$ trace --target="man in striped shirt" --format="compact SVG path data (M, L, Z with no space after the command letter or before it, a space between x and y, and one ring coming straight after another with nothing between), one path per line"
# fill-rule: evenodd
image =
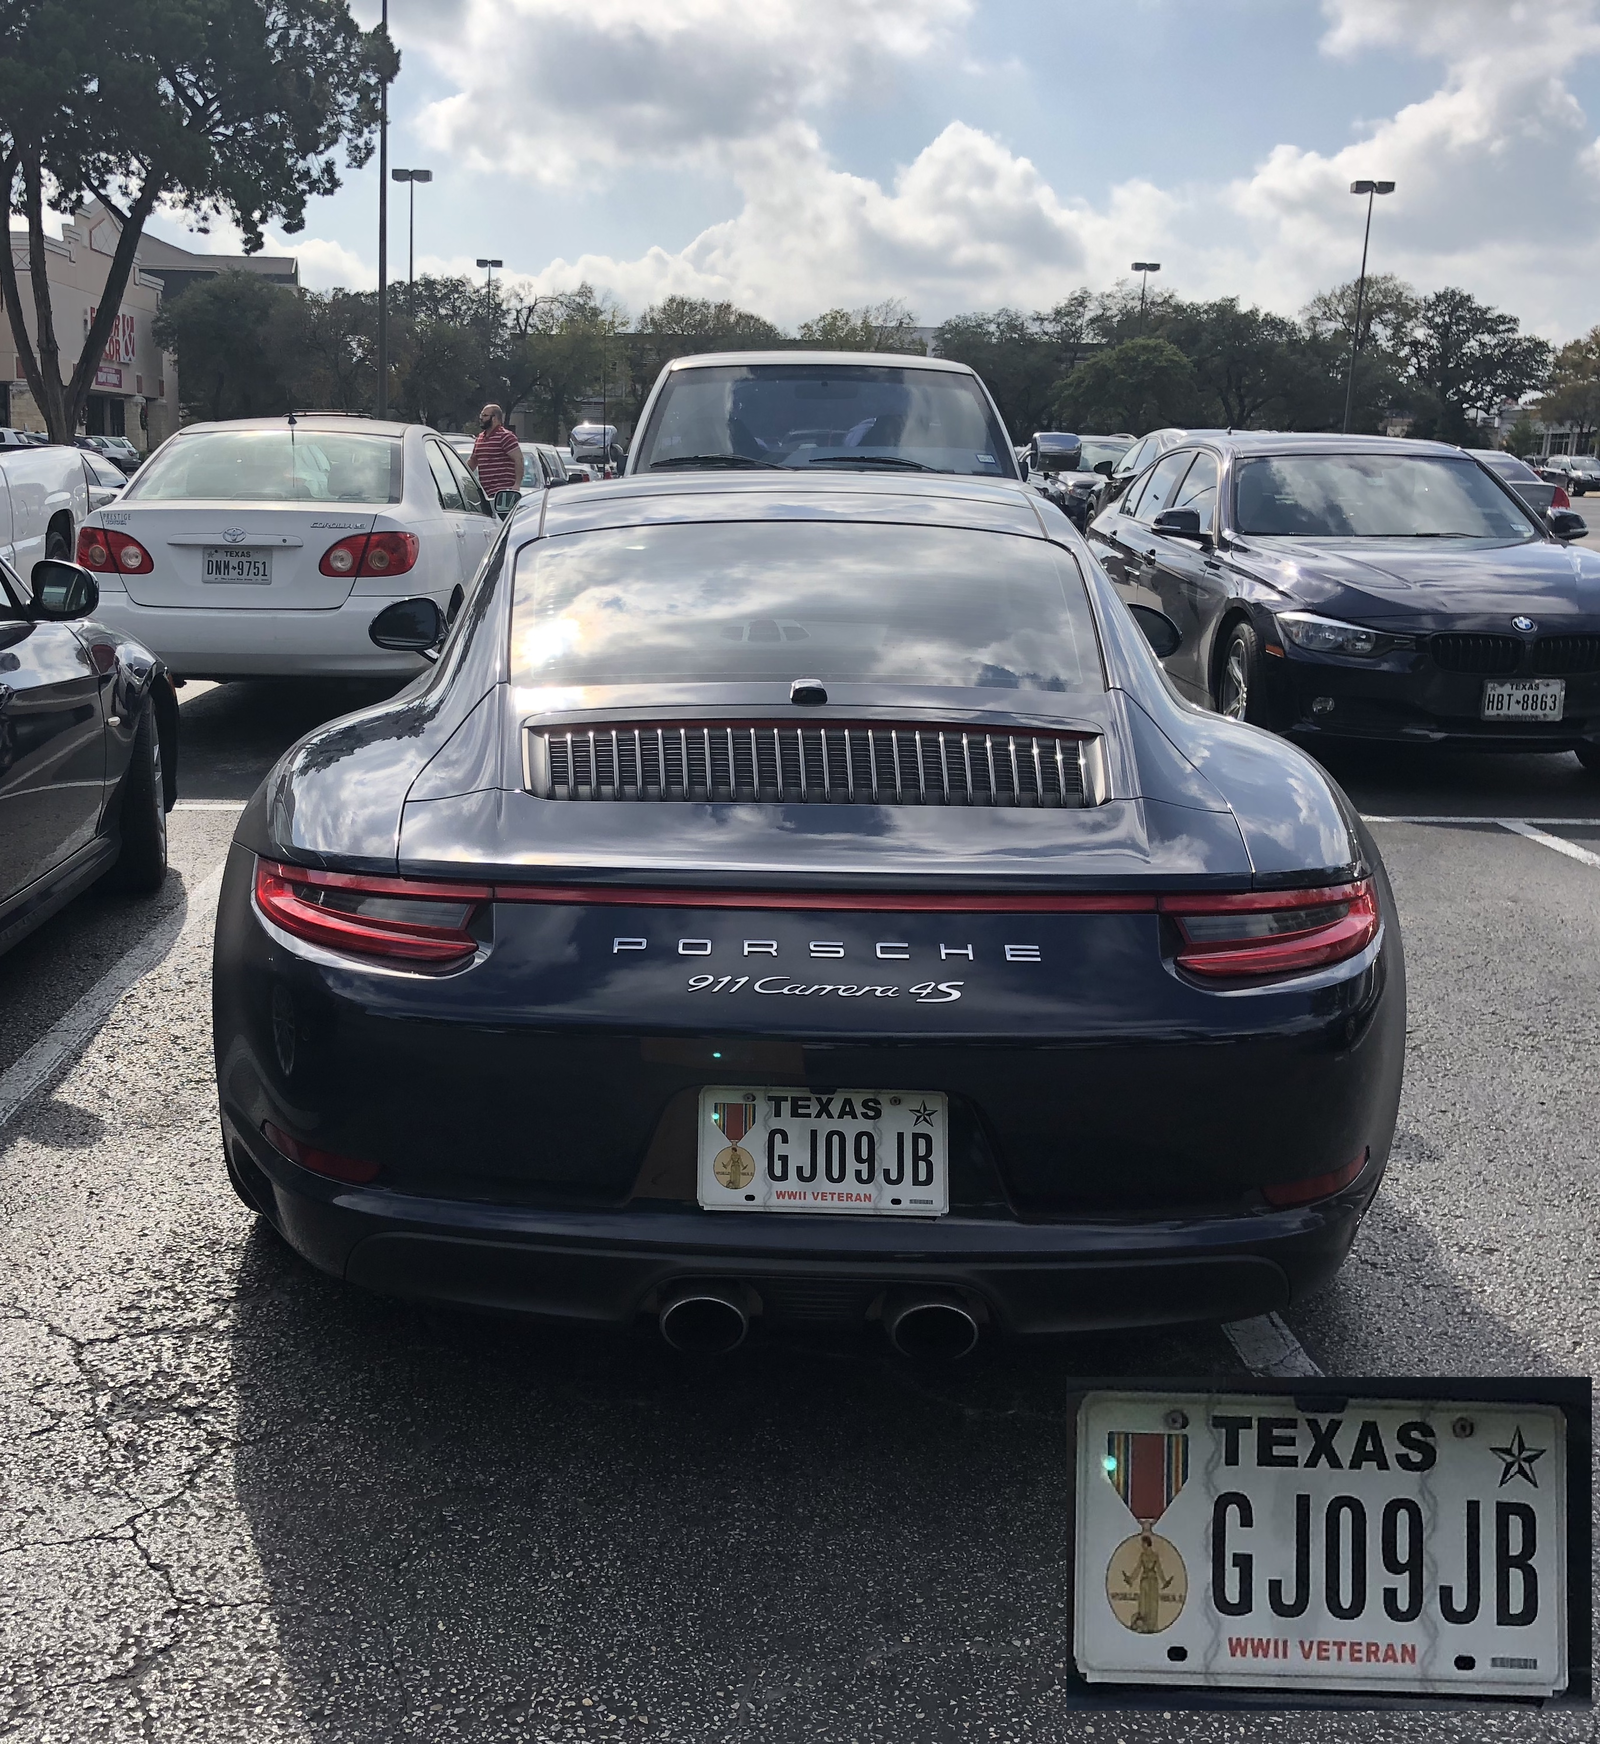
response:
M499 491L520 488L523 476L523 458L518 438L504 423L502 407L492 403L484 406L480 414L480 433L474 441L470 465L485 493L491 500Z

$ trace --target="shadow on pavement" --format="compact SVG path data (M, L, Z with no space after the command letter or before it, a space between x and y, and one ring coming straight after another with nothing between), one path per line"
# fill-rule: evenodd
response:
M998 1353L986 1362L919 1375L879 1348L766 1343L703 1366L678 1360L654 1339L486 1321L365 1296L312 1273L262 1228L242 1250L233 1359L239 1414L235 1480L273 1606L281 1656L305 1709L342 1740L612 1736L788 1739L929 1738L1060 1736L1072 1642L1068 1595L1072 1494L1065 1402L1075 1376L1194 1371L1209 1334L1107 1337ZM1239 1716L1163 1718L1119 1714L1107 1735L1077 1716L1073 1736L1237 1738ZM1413 1232L1411 1292L1450 1296L1453 1320L1476 1313ZM1384 1718L1384 1737L1521 1736L1433 1715ZM1282 1737L1370 1736L1371 1723L1320 1716L1282 1718ZM1502 1370L1538 1361L1485 1319L1481 1338ZM1395 1325L1396 1352L1419 1348Z
M1366 745L1328 742L1303 745L1324 765L1364 813L1379 815L1438 816L1600 816L1600 780L1584 769L1574 754L1485 753L1411 745Z

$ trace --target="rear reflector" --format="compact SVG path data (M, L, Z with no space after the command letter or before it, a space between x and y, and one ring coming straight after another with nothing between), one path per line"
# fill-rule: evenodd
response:
M1356 883L1292 891L1163 897L1160 906L1175 921L1183 940L1174 960L1191 974L1214 978L1269 978L1329 966L1359 954L1376 935L1380 924L1377 900L1370 879Z
M375 1179L379 1172L379 1164L348 1157L304 1144L273 1123L264 1121L261 1129L268 1142L284 1156L301 1167L329 1178L353 1184L366 1184Z
M492 899L490 887L325 872L263 860L256 862L255 897L262 914L289 933L333 950L431 968L455 967L471 959L478 947L469 927L479 908Z
M1279 1208L1293 1207L1332 1196L1354 1182L1366 1165L1371 1151L1365 1147L1352 1162L1332 1172L1291 1182L1264 1185L1261 1190L1268 1203Z

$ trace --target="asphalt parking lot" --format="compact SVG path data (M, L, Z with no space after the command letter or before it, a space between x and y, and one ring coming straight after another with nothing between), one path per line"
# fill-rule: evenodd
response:
M1593 1064L1600 1037L1600 786L1569 757L1495 758L1364 752L1328 757L1379 838L1403 913L1410 983L1410 1054L1395 1158L1352 1260L1332 1288L1276 1324L1085 1338L1055 1349L993 1352L940 1372L909 1369L876 1343L760 1343L713 1367L682 1364L653 1339L530 1329L362 1297L310 1272L243 1211L221 1171L210 1052L208 906L236 811L281 749L315 721L371 699L370 689L262 684L187 688L173 877L157 899L85 897L0 963L0 1737L33 1740L859 1739L1594 1738L1592 1714L1503 1710L1377 1716L1098 1714L1068 1711L1066 1393L1081 1376L1230 1377L1245 1369L1342 1375L1594 1374L1600 1181ZM102 1023L110 992L143 968Z

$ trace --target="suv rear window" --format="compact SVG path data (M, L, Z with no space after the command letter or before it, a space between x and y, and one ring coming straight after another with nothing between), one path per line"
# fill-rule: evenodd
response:
M1011 478L1018 476L1009 440L974 377L959 372L889 366L797 363L682 368L669 374L639 445L633 472L735 466L924 471Z
M1103 688L1099 652L1082 577L1068 552L1042 539L966 529L769 521L674 524L600 530L540 539L524 547L518 556L511 628L512 682L522 686L659 683L789 683L800 677L906 685L1059 692Z
M358 431L291 430L287 429L215 430L182 435L166 445L135 477L124 494L123 501L224 500L266 503L321 502L395 503L401 501L403 480L402 439Z

